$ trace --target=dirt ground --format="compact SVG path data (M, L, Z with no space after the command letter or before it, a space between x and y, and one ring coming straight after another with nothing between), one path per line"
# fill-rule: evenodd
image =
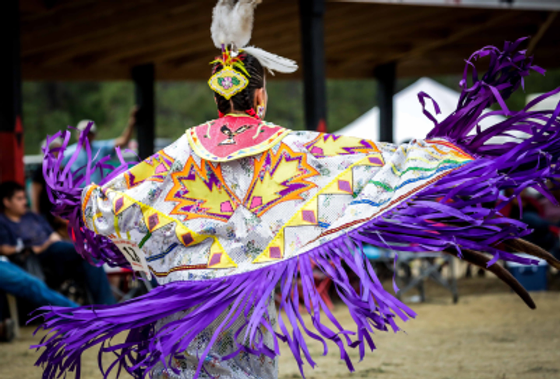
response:
M354 378L396 379L409 378L450 379L472 378L479 379L525 379L560 378L560 292L554 291L532 294L538 309L532 311L503 285L494 279L474 278L460 281L459 286L461 296L458 304L452 304L450 296L440 289L433 286L427 286L428 302L421 304L412 304L412 308L418 313L417 319L401 325L407 333L378 333L374 338L378 350L367 354L363 362L358 362L358 352L349 349L357 371L349 374L344 363L339 360L338 350L331 346L328 356L321 356L323 346L310 342L311 351L318 366L314 371L306 366L307 379ZM31 336L33 328L24 328L20 339L12 344L0 344L0 379L39 379L42 371L32 365L39 354L28 349L29 345L38 342L40 338ZM300 378L300 374L288 349L284 345L280 359L280 379ZM97 370L96 352L87 352L83 361L82 378L87 379L101 378ZM343 305L337 304L335 314L342 324L351 325L351 321Z

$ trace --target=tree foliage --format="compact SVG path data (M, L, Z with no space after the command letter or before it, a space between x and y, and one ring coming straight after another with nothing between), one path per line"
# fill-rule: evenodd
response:
M47 135L77 124L81 119L90 119L96 122L100 139L113 138L120 134L126 125L129 113L134 101L134 90L132 82L26 82L23 86L23 117L25 148L25 154L38 154L41 142ZM176 139L188 128L217 117L217 113L212 93L205 82L158 82L156 86L156 137ZM336 132L377 104L375 80L328 80L327 85L328 132ZM304 128L303 89L302 83L298 81L270 81L267 86L269 97L269 106L266 119L291 129L298 130ZM525 92L518 90L507 103L511 110L521 109L525 104L526 94L545 92L560 86L560 70L548 72L545 78L535 73L525 80ZM459 75L434 78L439 82L459 92ZM409 78L398 81L396 91L401 90L417 79Z

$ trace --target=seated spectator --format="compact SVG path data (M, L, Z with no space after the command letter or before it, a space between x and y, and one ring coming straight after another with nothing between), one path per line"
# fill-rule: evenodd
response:
M546 220L560 227L560 205L554 204L548 197L542 196L539 200L541 206L544 211L543 216ZM548 187L556 201L560 203L560 183L557 181L552 181L552 180L547 183Z
M114 304L115 300L110 288L107 277L102 267L96 267L91 265L79 256L70 242L62 241L60 236L52 230L48 223L40 216L28 211L26 207L27 201L25 194L24 187L14 182L6 182L0 185L0 254L7 256L12 261L21 259L21 255L27 253L36 256L44 269L49 270L52 274L50 278L54 278L57 285L71 278L79 281L83 280L92 296L95 303L102 304Z
M32 177L31 196L31 208L34 213L39 214L45 218L50 225L52 229L62 236L64 240L70 240L67 229L67 221L55 216L51 212L52 208L52 204L49 198L46 188L46 183L43 174L43 167L41 164L34 172ZM54 149L62 147L62 139L59 138L51 142L48 148L53 151L56 158L59 154ZM42 147L45 147L47 141L44 141Z
M558 239L558 229L556 225L548 221L544 217L544 210L537 199L528 195L524 190L518 198L515 198L500 211L504 216L519 220L527 224L529 228L534 232L523 238L533 243L548 251L552 251L556 244ZM505 191L506 196L512 196L514 192L513 188ZM521 199L521 205L519 202Z
M79 305L68 299L62 295L47 287L45 283L25 271L18 266L10 262L4 257L0 255L0 292L4 292L31 302L36 307L51 305L55 306L72 307L76 307ZM0 308L0 341L9 342L13 337L13 322L9 319L5 319Z

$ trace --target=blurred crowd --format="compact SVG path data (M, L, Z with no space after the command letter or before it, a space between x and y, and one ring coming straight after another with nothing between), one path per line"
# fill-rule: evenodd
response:
M509 197L513 196L515 198L501 209L500 213L508 217L522 221L532 230L531 234L523 238L552 253L556 258L560 258L560 206L556 204L560 201L560 182L553 181L549 181L547 185L552 196L546 196L533 189L524 190L517 197L512 189L506 191L505 195Z
M0 341L8 342L14 338L14 318L19 316L19 321L26 322L28 313L38 307L51 306L76 307L89 304L114 304L116 300L107 275L103 267L90 264L77 253L67 231L67 221L55 216L51 212L53 206L48 195L42 167L38 167L32 176L29 190L20 183L10 182L0 183ZM92 155L96 159L113 154L116 147L126 147L132 137L136 121L137 108L133 108L129 121L121 136L108 140L96 140L96 124L89 120L82 120L77 127L76 140L80 132L89 128L88 138ZM86 165L88 160L87 153L83 150L70 162L70 158L79 146L75 143L67 148L62 159L63 164L70 164L73 172L82 170ZM18 308L24 310L17 315L9 314L8 296L14 296L17 300ZM63 140L50 141L49 146L43 146L58 155ZM92 174L91 181L98 183L104 174L98 169Z

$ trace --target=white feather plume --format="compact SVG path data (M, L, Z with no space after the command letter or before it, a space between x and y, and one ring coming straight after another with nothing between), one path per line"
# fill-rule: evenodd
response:
M263 0L219 0L213 11L213 20L211 28L212 39L217 48L221 48L222 44L226 45L233 44L237 47L242 47L249 43L252 32L254 17L254 11L256 7Z
M214 43L217 48L220 49L222 44L227 44L229 31L229 16L233 7L233 0L219 0L217 4L213 10L213 18L211 28L211 35Z
M299 68L296 62L290 59L282 57L272 53L266 51L257 47L249 46L242 49L242 50L253 56L260 62L262 66L266 68L274 75L274 71L285 73L291 73L295 72Z
M212 39L217 48L221 49L223 45L234 45L236 49L240 49L255 57L260 62L262 66L268 69L273 75L275 70L282 73L291 73L297 70L298 67L295 61L270 53L262 49L251 46L245 47L250 41L252 32L254 17L254 11L256 7L263 0L219 0L213 11L213 20L211 28ZM236 54L235 50L232 54Z

